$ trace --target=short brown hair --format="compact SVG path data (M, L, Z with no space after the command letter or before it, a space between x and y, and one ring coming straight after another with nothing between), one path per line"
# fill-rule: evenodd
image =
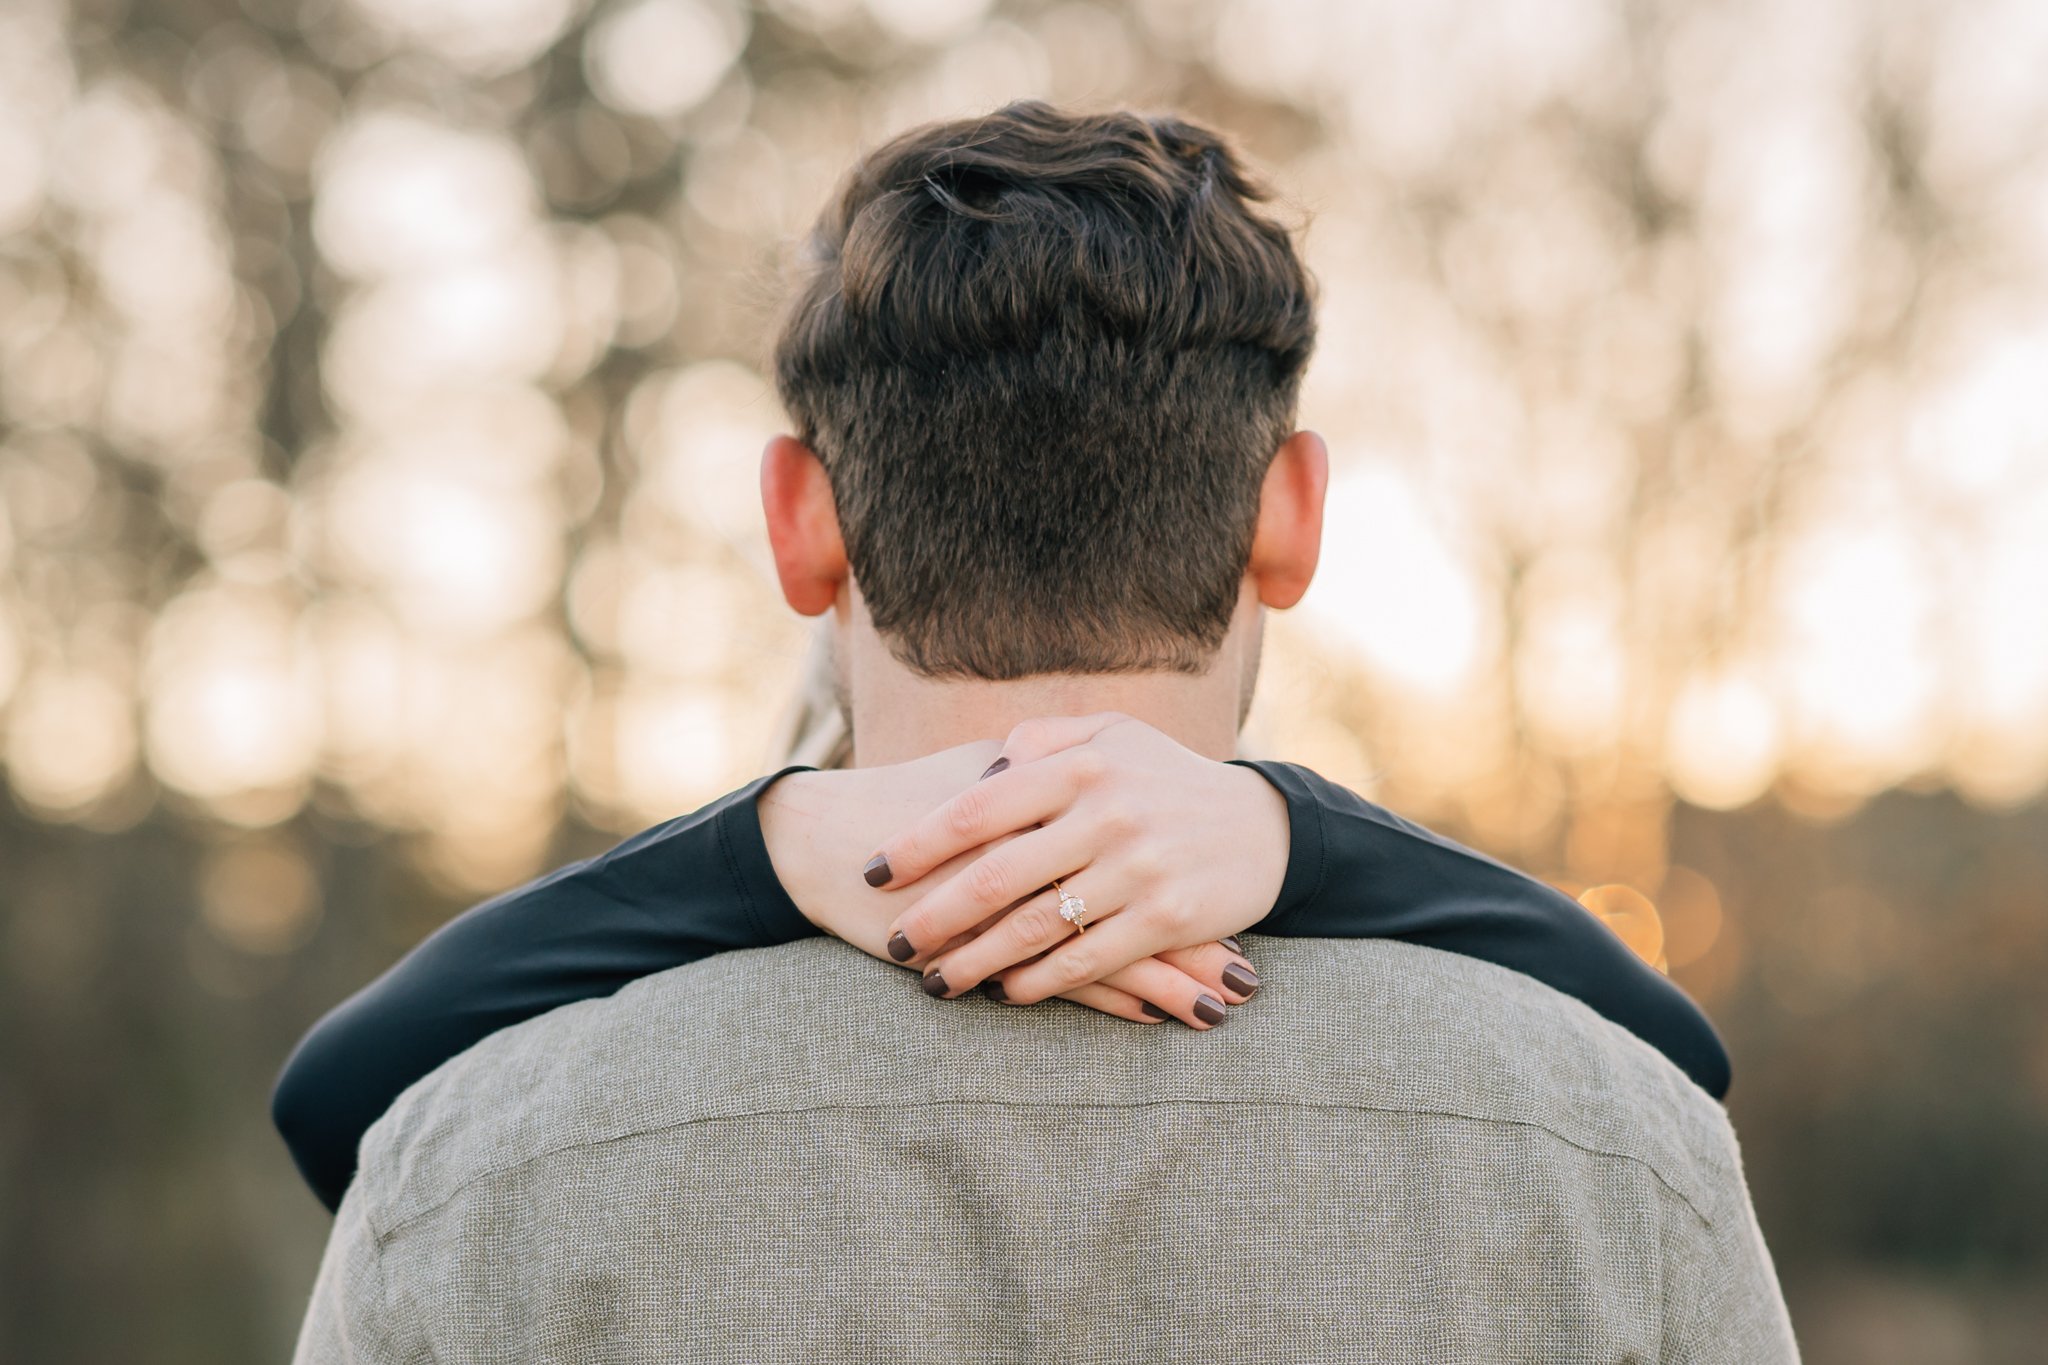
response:
M1252 210L1271 196L1224 136L1180 117L1066 112L1032 99L974 118L926 124L893 138L854 165L811 233L801 278L774 344L774 377L785 407L829 474L854 576L878 630L902 663L927 675L1007 679L1052 672L1201 671L1225 635L1247 562L1263 476L1293 425L1299 382L1314 342L1312 282L1286 229Z

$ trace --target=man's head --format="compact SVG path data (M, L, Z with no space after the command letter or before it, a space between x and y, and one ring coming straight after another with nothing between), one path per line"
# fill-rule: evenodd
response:
M1078 115L1026 100L984 117L924 125L883 144L854 167L817 225L773 353L777 389L799 432L771 443L764 462L764 500L786 595L807 615L843 604L851 587L896 661L921 677L1005 680L1048 674L1199 673L1210 668L1250 595L1267 606L1292 605L1312 574L1321 525L1322 442L1292 429L1299 383L1314 340L1312 285L1286 230L1255 211L1267 195L1222 136L1183 119L1118 112Z

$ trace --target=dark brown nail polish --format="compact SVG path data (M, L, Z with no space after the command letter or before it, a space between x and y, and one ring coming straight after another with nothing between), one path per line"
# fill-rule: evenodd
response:
M1150 1001L1141 1000L1141 1009L1144 1014L1155 1019L1164 1020L1171 1017L1169 1012Z
M1010 760L1006 757L1000 757L989 766L981 776L982 780L1006 770L1010 765Z
M990 998L999 1003L1007 1003L1007 994L1000 979L992 978L983 984L982 990Z
M1222 979L1225 985L1237 993L1248 996L1258 989L1259 980L1256 974L1242 964L1232 963L1222 972Z
M1220 1024L1227 1015L1223 1003L1205 993L1197 998L1193 1011L1198 1019L1209 1025Z
M888 953L897 963L906 961L915 955L915 949L904 935L899 931L890 938L887 945Z
M868 885L878 888L887 884L891 878L891 870L885 854L877 854L863 867L863 876Z
M936 998L944 997L947 993L948 988L940 972L935 970L923 975L921 984L923 989L927 994Z
M1233 935L1220 940L1220 944L1230 951L1242 955L1244 951L1237 937Z

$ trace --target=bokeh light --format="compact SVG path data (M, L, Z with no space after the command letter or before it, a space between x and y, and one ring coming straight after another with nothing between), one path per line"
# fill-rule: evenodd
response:
M350 918L323 851L393 844L452 905L542 871L579 838L606 839L689 809L765 770L809 637L778 597L756 502L760 448L786 426L764 348L793 246L853 158L917 119L974 113L1019 96L1189 112L1230 128L1271 175L1319 283L1322 330L1299 412L1334 460L1323 568L1300 610L1274 619L1250 739L1566 886L1710 1008L1777 1020L1764 1065L1840 1078L1836 1099L1761 1084L1758 1103L1842 1135L1909 1130L1873 1029L1843 1021L1875 1000L1974 1002L2044 947L2046 867L2025 855L2048 781L2048 9L2032 0L1883 5L1503 0L1002 0L197 0L0 5L0 764L18 816L50 839L133 836L135 856L78 863L110 878L166 841L194 851L180 900L148 899L170 941L32 889L0 909L10 989L63 1021L33 1034L119 1051L80 1003L125 941L217 1000L269 1001L336 947L380 962L433 923L423 910ZM1920 1066L1958 1090L1927 1111L2048 1102L2047 1049L2001 1053L1981 1038L2048 1037L2031 1003L1973 1033L1972 1064ZM1901 1233L1845 1215L1809 1234L1881 1261ZM1906 800L1955 815L1948 843L1887 824ZM1879 1313L1860 1278L1841 1321ZM18 1133L0 1104L0 1168ZM1881 852L1847 871L1852 835Z
M160 612L131 701L147 776L238 821L289 813L319 779L350 785L321 676L368 667L364 630L338 658L316 620L378 620L380 676L434 677L435 660L541 630L569 649L556 704L587 692L661 741L666 758L615 761L601 807L625 824L741 775L765 756L681 739L719 688L795 657L793 625L736 626L773 616L750 463L782 420L758 363L772 292L761 248L799 233L841 166L881 129L1026 93L1116 91L1141 48L1275 106L1242 121L1303 224L1326 306L1302 416L1337 452L1326 563L1301 618L1314 655L1375 698L1290 723L1401 801L1482 821L1478 834L1561 865L1581 809L1665 818L1636 788L1732 810L1784 788L1808 811L1930 778L2002 807L2048 784L2048 630L2040 629L2048 432L2033 394L2044 362L2043 239L2005 231L2044 206L2008 141L2025 83L1957 78L2043 41L2024 7L1875 16L1838 3L1764 15L1756 32L1684 5L1653 38L1619 25L1609 5L1295 8L1153 0L1128 14L1077 2L995 14L986 4L786 4L769 30L728 0L349 2L307 32L326 66L231 18L196 36L176 99L136 72L81 63L48 5L9 15L10 95L0 106L8 536L8 673L68 677L55 583ZM212 578L155 568L117 582L74 565L125 528L99 506L126 460L167 470L162 532L197 545ZM126 781L114 740L62 760L15 719L40 808L87 812ZM801 28L905 58L900 78L863 86L769 60ZM270 594L266 635L184 625L237 591ZM562 105L522 75L551 50L578 56L592 99ZM1936 249L1917 196L1978 216L1987 233ZM1920 111L1925 145L1884 141L1870 91ZM356 756L405 742L397 711L345 721ZM1848 60L1858 43L1924 55L1906 76ZM1487 795L1569 791L1557 819ZM475 100L437 99L411 60L432 61ZM1641 134L1602 162L1587 139L1635 119ZM683 678L714 692L659 707L641 695ZM58 723L46 686L22 682L19 710ZM504 829L537 830L525 799L504 804Z
M587 70L598 95L621 112L652 116L675 116L689 111L710 94L744 48L749 26L747 12L725 0L631 0L614 8L594 26L585 53Z

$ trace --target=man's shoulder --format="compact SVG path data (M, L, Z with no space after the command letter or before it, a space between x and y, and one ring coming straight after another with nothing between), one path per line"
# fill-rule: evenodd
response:
M1058 1002L1046 1007L1005 1008L977 995L937 1002L920 992L916 976L826 937L724 954L639 980L612 996L568 1006L488 1038L412 1087L364 1140L362 1178L380 1232L430 1212L473 1183L566 1151L731 1118L803 1111L943 1104L1105 1105L1183 1102L1426 1116L1463 1124L1537 1128L1586 1151L1641 1163L1709 1222L1740 1180L1735 1146L1723 1110L1656 1051L1569 997L1520 974L1461 956L1380 940L1247 938L1264 983L1258 997L1214 1031L1135 1025Z
M495 1033L440 1066L405 1091L363 1138L357 1179L369 1195L370 1220L379 1235L444 1203L469 1184L565 1149L776 1106L784 1094L819 996L818 970L827 971L849 989L871 991L896 972L834 939L808 939L774 947L728 952L642 978L611 995L570 1004Z
M1656 1048L1575 998L1519 972L1471 957L1392 941L1307 939L1278 944L1283 950L1299 944L1313 970L1293 1025L1319 1056L1298 1052L1308 1070L1327 1069L1351 1097L1368 1106L1378 1100L1492 1123L1536 1127L1581 1150L1639 1162L1709 1224L1747 1205L1739 1149L1725 1109ZM1384 1070L1339 1062L1355 1055L1356 1034L1329 1036L1311 1023L1349 1011L1371 1011L1378 1020L1368 1028L1376 1045L1394 1049Z

